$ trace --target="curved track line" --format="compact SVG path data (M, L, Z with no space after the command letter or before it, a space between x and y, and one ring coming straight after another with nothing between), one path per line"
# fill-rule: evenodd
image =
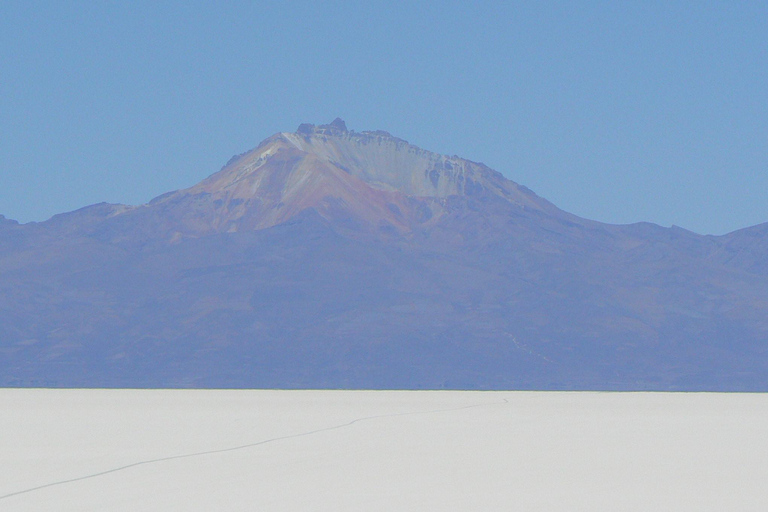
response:
M508 403L508 399L504 398L501 402L493 402L464 406L455 408L387 414L369 416L355 419L346 423L301 433L278 437L252 443L227 448L190 453L140 461L115 468L83 476L49 483L0 496L0 500L37 491L47 488L90 479L144 465L148 465L166 461L217 454L241 450L284 440L308 436L328 431L344 428L360 422L383 418L422 414L427 414L456 411L473 408Z

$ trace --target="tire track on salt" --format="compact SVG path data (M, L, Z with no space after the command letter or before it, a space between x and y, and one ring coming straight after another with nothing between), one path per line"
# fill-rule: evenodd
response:
M507 398L503 398L501 402L492 402L476 404L453 408L375 415L355 419L345 423L296 434L281 436L260 441L226 448L196 452L144 460L102 471L78 477L56 481L14 492L0 496L0 500L31 493L48 488L91 479L141 466L155 464L168 461L219 454L243 450L281 441L309 436L325 432L342 429L358 423L377 419L424 414L431 414L456 411L480 407L509 403Z

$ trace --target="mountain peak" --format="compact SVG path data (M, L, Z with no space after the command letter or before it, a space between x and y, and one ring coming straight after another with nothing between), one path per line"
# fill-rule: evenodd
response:
M345 121L338 117L328 124L322 124L318 126L308 123L304 123L299 126L296 133L305 135L320 134L339 135L349 133Z
M262 142L258 147L230 161L222 170L195 186L163 197L151 204L170 203L186 197L198 212L196 224L203 230L230 231L261 229L283 223L306 209L313 208L324 218L339 226L361 226L366 230L378 230L382 225L402 233L436 222L446 211L446 200L450 197L500 200L514 208L556 212L554 206L480 163L427 151L382 131L350 131L342 119L337 118L328 124L301 124L295 133L285 132L276 134Z
M328 125L322 125L324 126L345 132L348 131L345 123L341 118L337 117Z

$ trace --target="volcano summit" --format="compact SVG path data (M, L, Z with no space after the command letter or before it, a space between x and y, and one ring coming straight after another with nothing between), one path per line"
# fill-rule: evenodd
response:
M279 133L262 142L257 148L234 158L219 172L193 187L163 196L152 202L152 206L169 205L184 210L195 210L199 216L197 222L184 224L189 233L231 232L263 229L279 225L312 208L324 219L341 229L374 234L389 231L405 235L435 225L447 211L446 204L449 198L479 196L505 201L518 207L541 211L555 211L552 205L485 166L456 157L448 157L423 150L381 131L359 133L347 130L344 122L337 118L332 124L317 126L303 124L296 133Z
M685 390L768 390L768 223L715 238L645 223L617 226L583 219L566 212L482 164L425 151L382 131L352 132L339 118L327 125L301 125L295 133L277 133L195 186L163 195L142 206L100 204L56 216L45 222L22 224L0 218L0 386L161 387L562 389Z

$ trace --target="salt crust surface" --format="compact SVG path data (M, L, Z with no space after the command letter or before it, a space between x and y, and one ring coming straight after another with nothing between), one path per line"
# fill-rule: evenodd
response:
M768 496L768 394L491 392L90 390L1 390L0 400L0 510L7 511L344 511L648 511L766 510Z

